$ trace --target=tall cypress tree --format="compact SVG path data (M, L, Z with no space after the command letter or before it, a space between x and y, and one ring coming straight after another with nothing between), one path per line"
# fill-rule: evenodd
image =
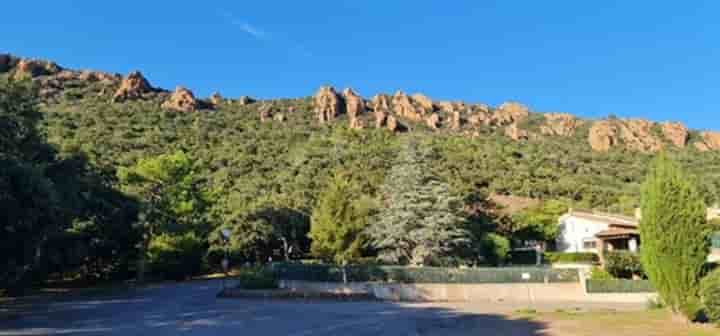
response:
M375 220L369 228L372 246L377 249L381 258L396 263L408 263L414 265L429 265L436 264L454 249L470 242L470 233L463 228L465 220L462 214L462 201L450 193L448 184L441 181L431 173L424 156L412 138L405 146L386 179L381 191L383 196L382 205Z
M664 301L675 312L680 312L692 319L694 312L692 307L698 302L698 290L703 268L709 249L709 238L710 228L706 220L706 207L693 178L684 173L681 168L664 154L660 154L653 164L642 190L642 216L640 227L642 246L641 259L648 276Z

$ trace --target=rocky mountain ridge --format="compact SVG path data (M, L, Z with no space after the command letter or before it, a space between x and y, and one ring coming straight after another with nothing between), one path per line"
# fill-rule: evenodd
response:
M484 104L470 104L460 101L435 101L421 93L410 95L398 90L394 95L382 94L366 99L349 87L338 93L332 86L323 86L312 97L313 112L318 124L335 123L346 119L351 129L384 128L394 132L421 130L432 132L448 132L470 137L478 137L487 132L496 132L516 141L535 141L544 137L572 138L583 137L594 151L605 152L618 148L631 151L651 153L667 148L683 149L690 147L700 151L720 151L720 132L707 131L695 132L678 122L656 122L643 119L622 119L611 117L600 120L586 120L567 113L543 113L531 111L527 106L517 102L507 102L495 107ZM101 97L108 96L111 102L120 104L132 100L159 100L161 109L186 113L219 108L224 104L250 105L256 101L246 96L228 100L217 93L206 99L197 98L189 89L179 86L172 92L155 87L137 70L124 76L98 71L66 69L51 61L21 58L7 54L0 54L0 73L15 79L30 78L38 85L40 97L46 104L52 104L61 96L79 86L92 87L96 95ZM295 109L291 107L286 111L277 111L270 102L261 102L257 117L263 122L284 122Z

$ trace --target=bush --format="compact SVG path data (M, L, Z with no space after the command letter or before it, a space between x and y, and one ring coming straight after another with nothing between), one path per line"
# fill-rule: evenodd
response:
M700 295L705 309L705 313L708 319L713 322L720 322L720 269L717 269L703 278L701 284Z
M608 272L604 269L599 267L593 267L591 270L590 275L590 279L593 280L611 280L615 278Z
M165 279L182 280L187 278L193 275L197 275L203 271L203 259L205 252L205 242L192 232L182 235L178 235L162 234L153 238L148 249L148 260L151 272Z
M482 238L480 244L481 252L485 259L485 262L492 265L502 265L506 260L510 251L510 241L506 238L495 233L489 233Z
M597 255L598 254L586 252L569 253L561 252L546 252L543 256L544 260L552 264L559 263L591 263L593 264L598 263L599 259Z
M701 320L703 309L699 299L693 296L689 296L679 307L679 310L689 321L694 322Z
M348 281L362 282L367 281L413 283L522 283L527 282L534 283L578 282L579 278L578 270L572 269L557 269L533 267L485 268L457 268L423 267L383 266L364 265L366 266L350 266L346 267ZM331 282L343 282L343 273L341 267L329 265L306 265L286 263L277 263L272 266L277 279ZM529 274L531 279L523 279L523 273Z
M617 278L631 278L636 275L642 278L646 278L645 274L639 254L627 251L614 251L605 253L605 269L612 275Z
M650 282L646 280L611 279L607 280L602 280L588 279L586 282L587 293L650 293L655 291L655 290Z
M250 268L241 270L239 275L237 276L238 282L238 287L240 288L252 290L267 289L274 289L278 288L278 282L273 273L265 268Z
M535 265L537 261L537 256L536 258L537 252L534 250L516 250L510 252L509 256L508 263L512 265Z

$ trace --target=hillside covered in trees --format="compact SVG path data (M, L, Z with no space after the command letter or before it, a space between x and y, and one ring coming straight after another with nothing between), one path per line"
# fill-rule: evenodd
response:
M130 273L139 251L148 251L149 262L178 258L175 238L215 266L223 251L218 229L232 229L231 252L239 260L259 260L311 253L309 234L314 209L319 205L325 190L351 192L363 224L383 214L387 176L403 176L394 166L409 146L420 152L422 165L414 167L439 185L448 200L459 200L465 216L463 234L475 235L479 250L501 239L512 241L524 224L495 210L504 205L493 202L496 196L517 196L555 205L628 213L639 205L640 186L650 160L662 149L697 176L707 205L720 201L720 134L688 130L680 124L621 119L585 120L568 114L540 113L513 101L497 107L459 102L437 102L421 95L380 95L368 100L347 89L341 93L324 86L313 96L288 99L259 100L246 96L229 99L217 94L202 100L180 86L173 92L153 87L138 71L125 76L100 72L67 70L51 62L0 55L3 133L10 133L10 125L20 133L3 138L1 189L6 224L1 253L12 256L3 267L3 283L18 282L44 265L43 273L72 269L97 277L110 277L111 272ZM375 255L374 246L358 243L359 255ZM348 185L331 185L340 175ZM163 226L143 225L162 221Z

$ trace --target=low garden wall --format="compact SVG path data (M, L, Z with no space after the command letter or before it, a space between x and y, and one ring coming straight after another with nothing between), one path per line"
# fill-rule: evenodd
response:
M313 265L282 263L272 265L272 271L278 279L325 282L379 282L425 284L480 284L503 283L578 283L580 279L578 269L556 269L544 267L475 268L408 267L398 266L379 266L367 265L342 267L327 265Z
M588 279L586 282L586 289L589 294L612 293L654 293L655 290L649 280L644 280L614 279L598 280Z

